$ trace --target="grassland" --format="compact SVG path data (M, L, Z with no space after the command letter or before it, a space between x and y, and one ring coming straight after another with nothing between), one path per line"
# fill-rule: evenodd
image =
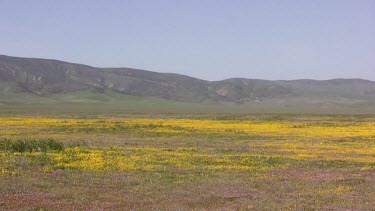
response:
M61 116L67 113L86 116L92 114L96 116L99 114L111 115L126 114L174 114L179 115L183 114L204 115L216 116L224 113L227 114L349 114L358 114L362 115L371 114L375 114L375 103L372 101L344 102L332 100L335 97L321 98L307 95L301 98L288 98L280 97L257 102L244 103L222 102L211 101L198 103L168 100L154 97L126 95L111 91L106 91L102 93L87 91L79 91L62 94L52 94L44 96L40 96L28 93L5 93L0 91L0 114L28 116L33 115Z
M31 209L53 210L57 209L100 210L149 209L164 210L220 209L279 210L301 209L314 210L375 210L375 117L370 116L262 115L219 115L150 115L146 116L132 115L117 116L112 115L43 116L45 117L8 115L3 113L0 119L0 209L26 210Z

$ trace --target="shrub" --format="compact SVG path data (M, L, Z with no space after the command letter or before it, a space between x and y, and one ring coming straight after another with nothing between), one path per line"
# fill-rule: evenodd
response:
M54 150L58 151L62 151L64 148L64 144L53 139L44 139L40 140L36 139L26 140L16 140L4 139L0 139L0 149L1 151L14 152L21 152L19 153L28 152L46 152Z

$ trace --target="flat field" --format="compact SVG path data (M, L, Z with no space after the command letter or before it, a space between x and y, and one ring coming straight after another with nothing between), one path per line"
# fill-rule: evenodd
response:
M42 117L7 115L0 116L0 209L9 210L200 210L230 210L234 209L257 210L375 210L375 117L371 116L266 115L238 116L207 115L203 116L174 116L170 115L136 116L106 116L78 115L73 117L55 116L46 116Z

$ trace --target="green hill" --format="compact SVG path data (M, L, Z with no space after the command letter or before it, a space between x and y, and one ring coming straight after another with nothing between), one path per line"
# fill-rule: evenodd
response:
M167 73L159 73L128 68L99 68L54 60L0 56L0 107L4 110L36 106L36 109L44 107L78 110L106 110L172 112L250 112L315 113L375 113L375 82L361 79L304 80L276 81L236 78L219 81L206 81L182 75Z

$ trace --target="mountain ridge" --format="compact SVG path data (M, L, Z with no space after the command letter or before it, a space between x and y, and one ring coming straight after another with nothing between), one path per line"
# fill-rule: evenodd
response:
M101 69L130 69L134 70L160 74L166 74L184 76L195 79L197 79L208 82L217 82L234 79L245 79L250 80L271 81L318 81L322 82L324 81L345 80L354 80L361 81L374 82L375 84L375 80L372 80L360 78L342 78L320 79L303 78L299 79L277 79L273 80L269 79L260 79L252 78L236 77L219 80L210 80L200 79L200 78L182 74L170 72L160 72L148 70L144 70L139 68L117 67L98 67L90 65L73 62L70 62L57 59L50 59L35 57L24 57L12 56L1 54L0 53L0 58L5 57L17 59L29 59L33 60L50 61L61 63L65 63L67 64L84 66L92 68Z
M298 103L324 105L352 105L358 103L372 103L375 99L375 81L357 78L350 79L338 78L326 80L303 79L291 80L272 80L237 78L233 78L217 81L209 81L174 73L162 73L130 68L101 68L88 65L67 62L53 59L13 57L0 54L0 92L4 93L21 92L47 97L52 94L64 94L72 92L88 90L94 92L103 93L107 90L127 95L156 97L176 101L206 103L218 103L225 102L245 104L264 102L284 104L293 103Z

